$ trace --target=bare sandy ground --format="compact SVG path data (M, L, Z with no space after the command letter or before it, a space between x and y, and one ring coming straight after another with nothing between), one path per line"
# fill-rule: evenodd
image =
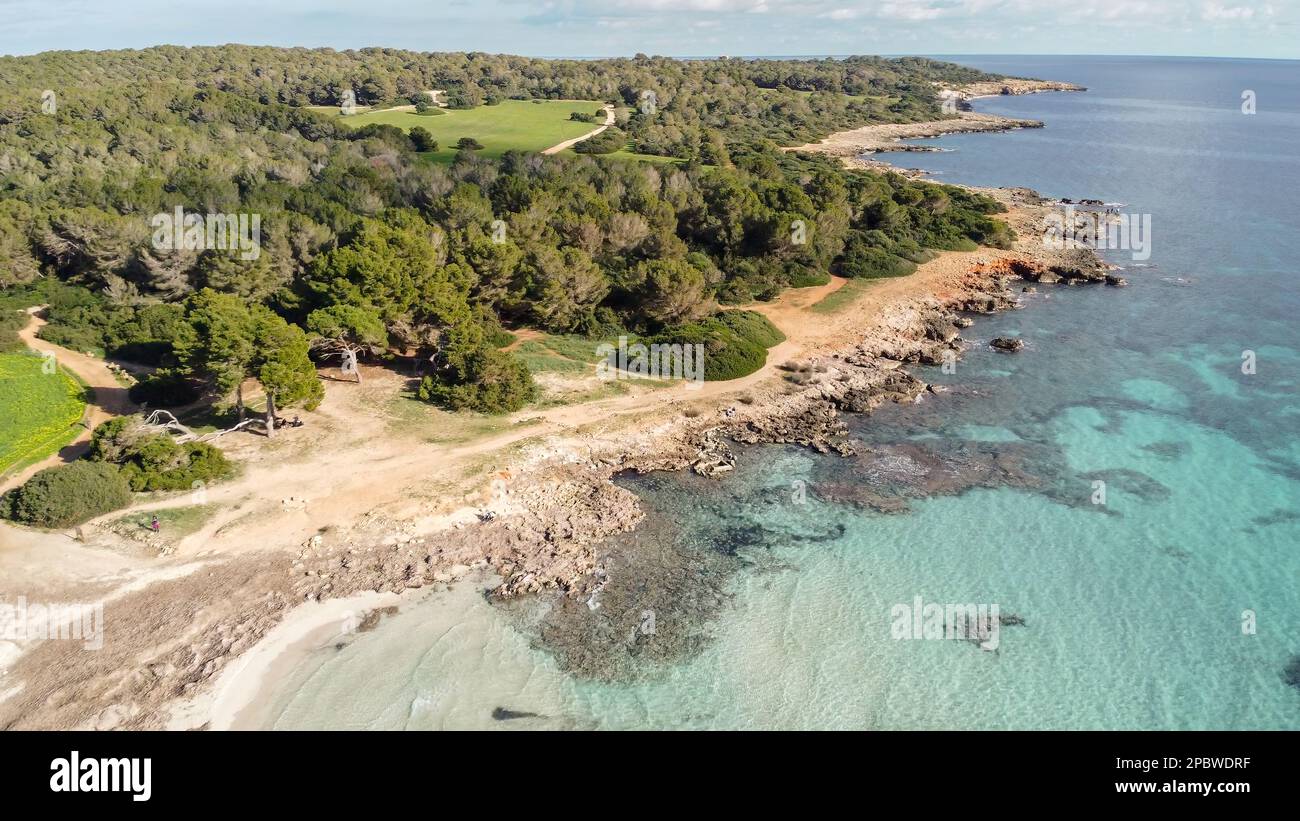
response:
M174 729L189 729L206 725L206 729L221 730L265 729L268 720L269 700L269 684L282 678L311 653L334 644L364 626L367 616L375 617L386 608L396 608L409 600L390 592L370 592L353 596L326 601L315 607L299 607L262 638L260 642L223 671L210 690L180 706L174 713L169 728Z

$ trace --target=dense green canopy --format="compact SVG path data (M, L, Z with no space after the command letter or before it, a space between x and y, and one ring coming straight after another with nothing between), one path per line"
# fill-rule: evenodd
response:
M59 52L0 60L0 285L14 288L44 275L67 286L40 286L52 305L47 336L172 368L167 379L190 378L223 395L256 378L278 404L319 402L308 335L417 355L429 368L423 396L458 407L511 411L535 395L525 368L496 347L501 325L527 324L562 333L696 334L715 304L771 298L786 287L822 281L828 271L860 276L904 275L928 250L1008 243L995 202L955 188L839 167L832 159L794 156L776 149L868 123L939 119L935 85L988 79L989 75L946 63L917 59L679 61L662 58L556 61L478 54L422 54L389 49L346 51L227 46L104 52ZM427 101L428 89L444 89L453 108L528 98L601 100L616 105L618 125L597 149L612 152L616 137L636 151L677 161L652 163L590 155L545 157L510 152L497 161L464 149L449 167L428 162L429 135L376 124L357 129L308 105L338 106L349 89L363 106ZM256 248L159 247L150 220L179 210L189 216L256 215ZM41 108L46 89L55 91L56 108Z

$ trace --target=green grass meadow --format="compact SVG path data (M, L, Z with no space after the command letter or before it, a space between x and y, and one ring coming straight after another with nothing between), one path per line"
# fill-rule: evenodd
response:
M440 146L436 152L426 152L423 156L435 162L450 163L456 154L455 144L461 137L472 137L485 147L477 153L487 157L498 157L510 150L537 152L591 131L603 122L602 103L594 101L552 100L532 101L506 100L496 105L464 110L440 109L441 114L418 114L413 111L375 110L340 117L347 124L358 127L373 123L392 125L408 131L417 125L430 131ZM598 115L600 121L592 123L569 120L569 114L575 111ZM337 110L319 107L316 109L337 114Z
M60 368L49 374L43 369L44 359L34 354L17 352L0 354L0 475L36 462L57 451L77 435L86 405L86 389Z

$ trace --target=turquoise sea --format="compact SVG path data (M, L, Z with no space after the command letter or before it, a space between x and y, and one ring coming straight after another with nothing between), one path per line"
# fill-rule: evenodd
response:
M951 57L993 72L1080 82L1088 92L978 100L976 110L1045 120L1046 129L942 138L943 153L894 155L900 164L927 168L941 181L1033 187L1048 195L1123 203L1124 212L1152 215L1153 253L1142 267L1114 252L1129 288L1039 289L1023 310L979 320L963 334L975 343L951 375L928 369L923 377L951 391L849 422L861 454L848 460L780 446L744 449L735 475L719 482L681 474L628 478L652 515L641 530L607 546L611 582L592 604L537 601L504 607L486 601L482 581L419 597L376 629L314 653L271 689L273 728L391 728L1300 729L1300 683L1288 684L1286 670L1300 651L1300 372L1300 62L1100 57ZM898 639L897 609L919 599L924 603L992 605L1024 622L999 627L995 653L963 640ZM981 342L1017 334L1029 343L1019 355L998 354ZM1242 93L1254 91L1256 114L1242 114ZM1242 373L1246 351L1254 352L1255 374Z

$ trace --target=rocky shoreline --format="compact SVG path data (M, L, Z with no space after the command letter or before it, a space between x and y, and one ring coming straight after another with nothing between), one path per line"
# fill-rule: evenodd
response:
M965 84L954 91L962 99L970 99L993 96L1013 96L1036 93L1060 91L1079 92L1088 90L1083 86L1066 82L1011 78L1005 78L1001 80Z
M809 151L843 157L853 157L863 154L898 152L929 152L941 150L935 147L907 144L903 140L936 138L947 135L965 133L1002 132L1019 129L1045 127L1041 121L970 112L959 112L955 119L920 123L873 125L852 131L838 133L818 143L787 149L793 151Z
M939 96L954 99L959 109L953 119L916 123L878 124L833 134L818 142L781 149L785 151L819 153L840 157L846 165L880 171L898 173L913 177L925 176L923 172L895 167L864 155L894 152L926 152L941 151L936 147L910 144L902 141L935 138L952 134L1002 132L1019 129L1045 127L1041 121L972 112L968 100L993 96L1016 96L1036 93L1086 91L1084 87L1069 83L1050 81L1008 79L1000 81L968 84L954 89L939 88Z

